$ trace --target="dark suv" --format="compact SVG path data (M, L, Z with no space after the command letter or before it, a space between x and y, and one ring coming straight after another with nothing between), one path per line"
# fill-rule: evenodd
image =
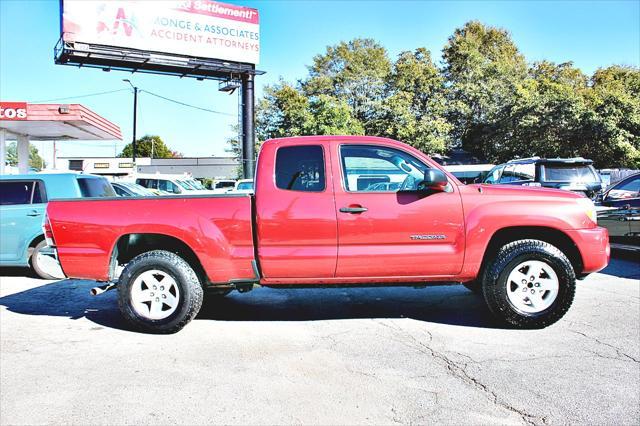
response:
M602 188L602 181L592 164L592 160L581 158L561 158L545 159L537 157L513 160L495 167L489 171L483 182L487 184L504 184L530 186L538 186L562 189L583 193L590 198L594 198Z

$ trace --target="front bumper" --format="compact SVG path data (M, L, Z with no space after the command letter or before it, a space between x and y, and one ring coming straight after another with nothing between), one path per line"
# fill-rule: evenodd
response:
M610 249L609 238L607 229L599 227L589 229L571 230L565 232L572 238L581 255L582 259L583 267L582 271L575 271L579 274L586 274L596 272L602 270L608 265L610 258Z

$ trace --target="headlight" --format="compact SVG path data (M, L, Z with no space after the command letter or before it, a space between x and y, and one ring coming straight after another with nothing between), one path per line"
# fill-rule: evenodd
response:
M594 204L590 199L585 197L586 198L581 198L576 201L580 204L580 205L585 213L589 218L591 220L596 224L597 224L597 214L596 209Z

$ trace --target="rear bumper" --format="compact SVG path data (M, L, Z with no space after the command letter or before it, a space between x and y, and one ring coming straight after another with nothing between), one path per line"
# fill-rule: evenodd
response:
M602 270L608 265L610 258L610 249L608 232L605 228L599 227L590 229L570 230L566 232L573 240L578 248L582 257L583 271L575 271L578 273L586 274L596 272Z

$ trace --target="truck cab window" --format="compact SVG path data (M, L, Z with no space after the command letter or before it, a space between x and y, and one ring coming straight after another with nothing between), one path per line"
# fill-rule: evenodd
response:
M283 147L277 150L275 173L277 188L287 190L310 192L320 192L324 191L326 185L323 150L321 146L317 145L310 145L306 146L297 146Z
M344 186L347 191L356 192L382 192L415 191L424 179L424 175L428 167L410 155L402 151L391 148L363 145L341 146L341 152L343 171Z

